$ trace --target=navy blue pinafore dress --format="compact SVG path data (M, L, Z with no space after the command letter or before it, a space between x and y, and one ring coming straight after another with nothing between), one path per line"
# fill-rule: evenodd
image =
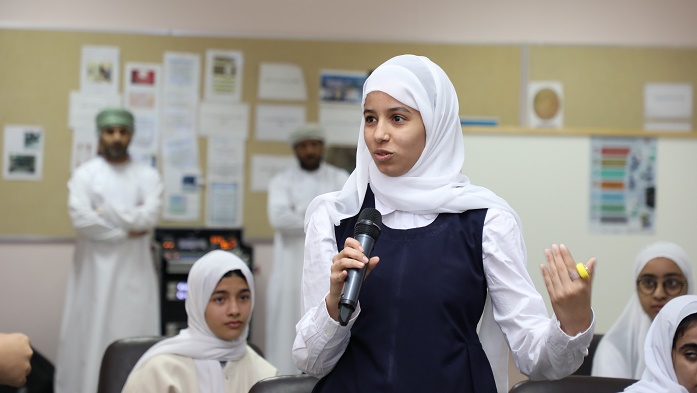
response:
M352 328L350 341L344 353L332 371L318 382L313 392L337 393L360 392L373 393L382 392L497 393L490 365L480 343L476 330L485 303L486 285L482 259L482 232L486 209L477 209L458 214L439 214L435 221L425 227L403 230L393 229L383 226L371 256L380 256L380 262L363 283L359 298L361 313ZM358 215L341 221L335 229L337 244L343 245L347 237L352 236ZM369 187L362 208L374 207L374 197Z

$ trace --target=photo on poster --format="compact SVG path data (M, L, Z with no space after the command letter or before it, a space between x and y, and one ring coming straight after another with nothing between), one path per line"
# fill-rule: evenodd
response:
M107 46L92 46L86 45L82 47L81 70L80 69L81 80L80 91L84 93L111 94L117 94L119 84L119 48Z
M99 85L110 85L113 80L113 75L115 64L108 61L91 60L87 62L86 67L87 76L87 80L91 83Z
M199 186L197 180L198 176L196 175L190 174L186 174L182 176L182 181L181 188L184 193L195 192L197 192Z
M10 154L9 161L9 171L10 175L33 175L37 172L36 163L36 156L31 154Z
M209 50L206 53L205 78L205 98L211 100L218 100L239 101L241 97L243 62L243 54L239 51Z
M368 72L356 71L321 70L320 79L320 103L350 104L355 105L361 103L363 85L368 76Z
M43 147L42 142L43 144L43 137L42 133L34 130L27 130L24 134L24 146L25 150L41 150Z
M42 128L37 126L7 125L4 130L3 157L3 177L7 180L30 180L37 181L42 179L42 173L44 149L44 132Z
M157 111L159 102L159 83L161 72L161 67L159 64L139 63L126 63L126 67L124 86L125 104L128 109L143 111Z
M129 75L130 83L135 86L155 87L155 81L156 73L154 69L138 68L132 68Z

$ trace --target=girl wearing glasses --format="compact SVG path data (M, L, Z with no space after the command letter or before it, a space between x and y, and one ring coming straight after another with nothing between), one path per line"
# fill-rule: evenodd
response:
M644 353L644 343L651 323L665 304L673 298L693 292L694 284L690 285L689 281L692 277L691 264L684 250L676 244L668 242L654 242L640 251L635 260L634 270L636 282L636 292L631 298L620 317L599 343L593 361L592 376L598 376L636 379L640 379L645 368Z

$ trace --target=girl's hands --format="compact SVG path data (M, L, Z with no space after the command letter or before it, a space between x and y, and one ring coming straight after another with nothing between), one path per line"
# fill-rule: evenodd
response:
M542 274L549 294L553 310L560 323L561 328L568 336L574 336L588 329L592 321L591 302L591 291L593 274L596 258L591 258L585 263L590 277L583 279L576 274L576 264L567 246L554 244L551 250L545 248L545 253L547 261L547 266L541 265Z
M364 251L359 241L350 237L346 239L344 248L337 254L332 259L330 278L330 290L325 299L329 314L334 320L338 321L339 311L338 306L345 282L348 275L347 269L353 268L362 269L367 263L368 267L366 274L366 278L379 261L379 257L376 256L369 259L364 255Z

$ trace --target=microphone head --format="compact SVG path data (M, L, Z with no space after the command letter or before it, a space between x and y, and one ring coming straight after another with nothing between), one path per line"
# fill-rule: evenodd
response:
M377 209L371 208L365 208L360 214L354 228L354 238L361 234L369 236L374 239L377 239L381 231L382 219L381 213Z

